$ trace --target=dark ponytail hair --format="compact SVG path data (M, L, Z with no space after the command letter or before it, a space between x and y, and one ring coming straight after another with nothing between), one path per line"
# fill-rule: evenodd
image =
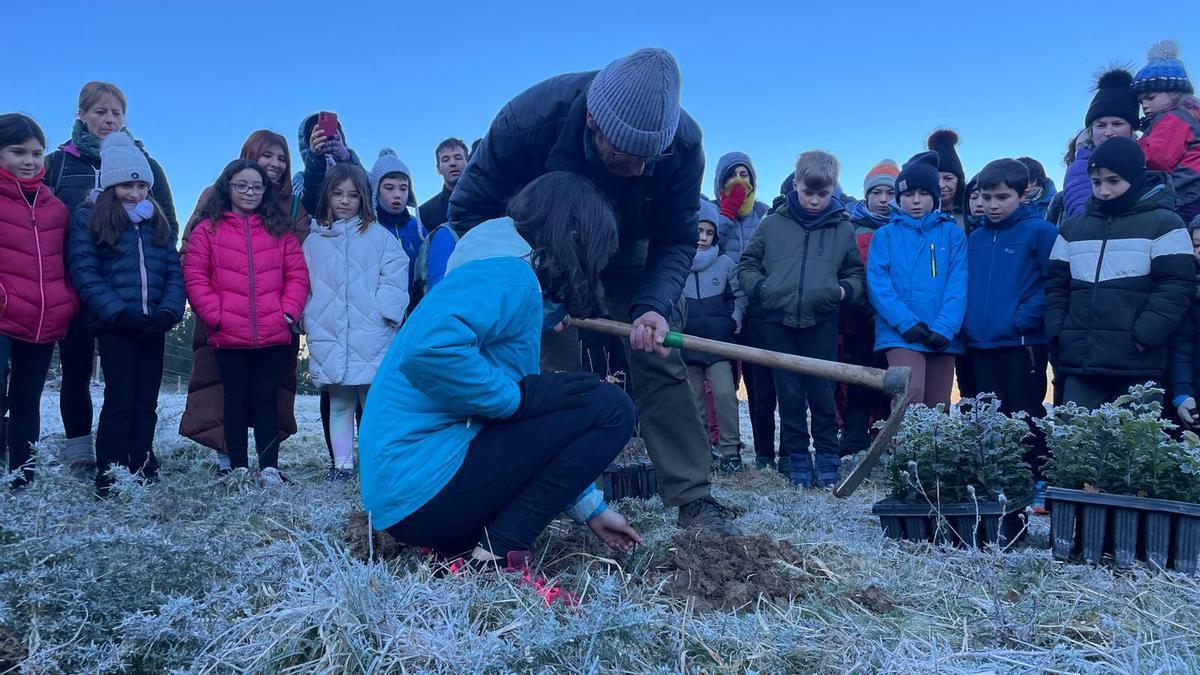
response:
M46 143L45 135L42 130L32 118L20 113L9 113L0 115L0 147L22 144L31 138L36 139L45 149Z
M247 169L257 172L261 177L265 189L259 206L254 213L259 215L269 233L277 238L292 229L292 224L288 216L280 207L276 193L277 188L267 175L265 170L255 161L244 159L238 159L229 163L223 170L213 185L211 194L200 210L202 220L208 220L213 231L226 212L233 211L230 184L233 176Z
M545 293L553 301L564 304L571 316L581 318L597 317L604 312L603 293L600 274L619 247L616 218L609 202L588 179L573 173L558 171L539 176L508 202L507 214L515 221L517 231L532 247L534 268Z

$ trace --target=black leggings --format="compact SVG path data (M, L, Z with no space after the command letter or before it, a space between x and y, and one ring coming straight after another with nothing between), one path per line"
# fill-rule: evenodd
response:
M529 550L546 525L576 499L596 479L625 446L632 434L634 418L633 402L616 386L603 383L591 396L587 407L560 410L538 417L486 425L471 443L461 467L437 495L401 522L387 529L392 536L411 545L432 547L446 557L469 553L477 544L501 558L511 551Z
M54 343L36 344L8 338L11 357L11 367L8 391L8 402L10 418L7 431L8 471L14 471L24 466L23 475L17 482L27 482L33 479L32 444L38 442L40 435L40 414L41 398L53 351Z
M248 468L248 447L247 430L252 416L259 469L277 467L279 443L278 390L279 372L285 360L290 358L290 346L282 345L256 349L213 349L221 377L224 393L224 437L231 468Z
M58 344L62 375L60 394L60 412L64 428L65 437L69 439L90 436L92 432L93 408L90 386L95 355L95 340L88 327L87 312L80 310L72 320L66 335Z
M158 463L152 448L157 421L157 401L163 375L165 333L153 332L138 336L116 332L103 334L98 337L101 366L104 377L104 396L95 442L99 479L114 465L119 465L136 474L147 477L157 475Z

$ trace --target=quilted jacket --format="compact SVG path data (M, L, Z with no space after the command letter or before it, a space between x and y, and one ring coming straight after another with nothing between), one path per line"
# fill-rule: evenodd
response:
M301 316L308 291L308 276L299 242L289 230L277 238L267 230L258 215L241 216L228 211L214 228L208 219L198 224L189 237L183 268L188 297L193 309L209 330L209 344L215 348L242 349L286 345L292 342L291 330L285 315L297 319Z
M16 181L2 181L0 185L0 258L5 262L0 267L0 335L36 343L51 342L62 338L79 305L78 300L68 281L64 253L68 215L64 204L44 185L38 190L31 206Z
M309 275L309 294L303 320L310 356L310 372L317 386L370 384L402 321L408 306L408 257L394 236L378 223L372 223L360 233L360 219L356 218L333 222L328 228L313 220L309 237L304 241L303 252Z

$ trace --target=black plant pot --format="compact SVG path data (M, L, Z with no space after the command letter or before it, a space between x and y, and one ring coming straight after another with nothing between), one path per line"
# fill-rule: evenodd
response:
M655 471L652 462L648 461L619 464L611 464L602 474L597 483L608 501L629 498L647 499L655 495L657 491L657 483Z
M878 516L885 535L892 539L964 546L1008 545L1023 538L1025 534L1025 524L1019 514L1033 501L1032 495L1024 498L1006 502L944 503L937 506L907 502L894 498L888 498L878 502L872 507L872 513Z
M1065 560L1080 558L1089 563L1099 563L1105 554L1111 555L1117 566L1123 568L1131 566L1134 560L1143 561L1153 568L1171 569L1188 574L1195 573L1200 552L1200 504L1050 487L1046 495L1046 503L1051 512L1051 539L1054 558Z

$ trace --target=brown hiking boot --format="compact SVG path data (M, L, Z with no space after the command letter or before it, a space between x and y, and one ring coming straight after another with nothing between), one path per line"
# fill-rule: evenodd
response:
M683 528L695 528L712 532L718 534L733 536L739 536L743 534L742 530L732 522L729 511L711 496L705 496L679 507L678 525Z

